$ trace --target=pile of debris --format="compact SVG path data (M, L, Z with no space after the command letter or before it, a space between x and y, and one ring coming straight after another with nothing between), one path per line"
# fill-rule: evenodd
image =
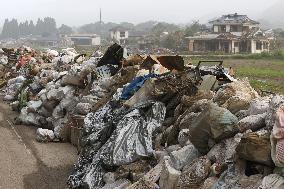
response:
M197 66L185 65L181 56L143 57L139 55L129 56L121 46L114 44L102 55L85 60L86 55L80 55L72 49L67 49L61 54L51 50L38 56L45 60L41 63L35 55L18 69L12 70L10 76L2 77L6 80L5 100L9 100L13 109L21 111L17 123L37 126L37 140L41 142L62 141L70 142L77 146L80 155L73 172L67 181L71 188L102 189L120 188L136 189L147 188L164 189L187 188L205 189L234 188L244 189L259 188L263 189L274 188L284 188L284 135L282 130L284 126L284 96L274 95L261 97L250 85L248 81L235 79L228 74L228 70L222 67L222 63L213 67L201 66L202 61ZM2 67L9 67L9 62Z

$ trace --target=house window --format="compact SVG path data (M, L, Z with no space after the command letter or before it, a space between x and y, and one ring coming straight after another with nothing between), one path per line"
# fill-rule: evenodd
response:
M249 31L249 27L248 26L244 26L243 28L243 32L245 32Z
M125 37L125 33L127 32L120 32L120 37L123 38Z
M234 47L238 47L237 48L239 47L239 42L234 42Z
M268 43L266 41L263 45L263 49L268 49Z
M230 32L242 32L242 26L240 25L231 25L230 28Z
M220 31L222 32L226 32L226 26L220 26Z
M79 45L80 47L80 45L85 46L91 45L92 43L92 39L88 38L72 38L71 40L73 41L75 45Z
M219 27L217 26L212 27L214 28L214 32L217 33L219 32L219 28L218 30Z
M48 42L48 46L54 46L54 43L52 42Z
M231 25L230 31L233 32L238 32L238 26L234 25Z
M257 43L256 41L256 50L262 50L262 42L258 41Z

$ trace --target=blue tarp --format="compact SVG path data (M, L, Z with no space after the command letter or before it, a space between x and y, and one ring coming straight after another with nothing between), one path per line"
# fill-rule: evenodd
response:
M134 79L129 85L124 88L122 92L121 99L126 100L133 96L133 94L137 91L142 87L144 83L147 79L157 77L157 75L155 74L147 74L149 75L140 76Z

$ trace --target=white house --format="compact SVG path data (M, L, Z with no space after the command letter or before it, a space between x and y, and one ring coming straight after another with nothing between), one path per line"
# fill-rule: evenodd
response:
M111 39L114 40L120 44L125 44L127 39L129 38L129 33L128 29L125 28L120 26L118 26L116 27L111 29L110 31Z
M232 14L224 15L219 18L209 22L212 26L212 32L206 33L201 33L192 37L187 37L189 40L189 52L213 52L236 53L255 53L268 52L269 50L271 38L259 27L259 23L251 19L246 15L240 15L236 13Z
M70 36L69 37L76 46L97 46L101 45L101 40L100 36L99 36L95 34L74 34Z

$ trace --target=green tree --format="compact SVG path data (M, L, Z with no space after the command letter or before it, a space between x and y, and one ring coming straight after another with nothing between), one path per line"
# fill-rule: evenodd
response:
M204 25L201 25L198 21L194 21L190 26L186 27L185 31L185 35L188 36L193 36L198 32L200 31L203 26Z
M28 31L28 33L31 34L35 34L36 31L34 30L36 29L34 24L32 20L29 22Z
M35 34L42 34L44 31L44 22L39 18L37 21L37 23L35 27Z
M39 19L38 18L37 23L35 27L35 34L44 35L49 35L55 33L57 33L56 23L55 19L50 17L47 17L43 19L44 20Z
M50 17L46 17L45 19L44 17L43 26L43 33L48 33L50 34L55 33L57 32L56 23L55 19Z
M280 37L284 38L284 31L281 31L279 34Z
M29 31L29 22L27 21L26 20L23 24L23 32L22 30L23 35L26 35L24 36L31 34Z
M185 41L184 38L184 31L182 30L181 30L171 33L164 38L161 43L161 44L163 47L175 50L183 50Z
M9 36L9 30L8 32L9 28L9 21L10 20L6 19L5 20L2 31L2 37L4 38L8 38Z
M19 32L19 36L23 36L25 32L24 29L25 31L24 27L24 23L21 22L21 24L20 22L18 28Z
M180 30L179 26L176 25L163 22L161 22L157 24L152 28L152 33L156 35L160 35L164 32L170 32L168 33L174 32Z
M62 24L60 28L58 29L60 34L69 35L73 33L73 32L72 28L66 25Z
M10 37L15 39L19 37L19 28L18 21L16 19L12 19L10 23L9 24L9 30L8 30L10 33L9 37Z

